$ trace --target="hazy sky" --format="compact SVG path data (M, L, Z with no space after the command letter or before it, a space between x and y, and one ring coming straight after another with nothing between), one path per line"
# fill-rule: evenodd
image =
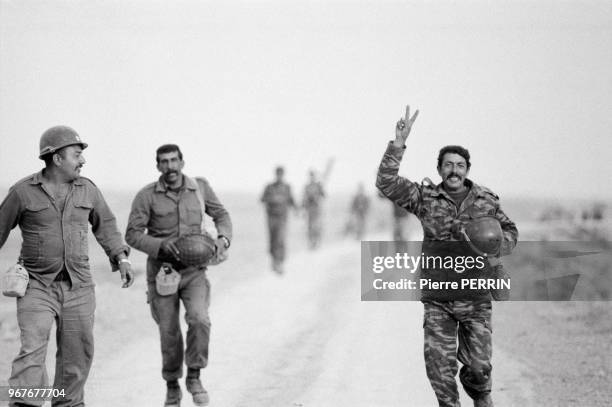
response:
M294 2L86 1L0 1L0 185L8 185L42 167L37 155L40 133L54 124L70 124L88 144L84 174L104 188L137 189L157 178L154 159L155 147L173 141L184 149L187 174L207 176L215 189L257 191L272 178L274 165L286 164L288 180L301 190L308 167L322 168L330 155L337 158L329 186L335 190L353 190L359 180L373 186L377 165L406 103L422 110L409 139L401 174L418 181L427 176L438 181L434 163L440 146L461 143L473 153L471 178L503 195L612 197L609 179L612 168L612 1L534 1Z

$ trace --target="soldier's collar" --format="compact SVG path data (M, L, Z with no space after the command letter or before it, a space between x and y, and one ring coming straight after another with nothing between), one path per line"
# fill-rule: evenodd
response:
M447 198L452 199L445 189L443 187L443 182L440 182L440 183L436 185L434 190L434 194L438 196L443 196ZM464 184L468 189L469 190L468 194L472 192L472 191L476 191L480 195L481 191L470 179L466 178L464 182Z
M183 173L182 175L183 179L183 184L180 189L186 188L191 190L195 190L198 188L197 187L195 183L196 181L187 176ZM169 189L167 185L163 179L163 175L160 175L154 191L164 193Z
M43 174L44 168L38 172L33 175L30 184L36 185L43 184L44 179ZM75 185L83 185L83 183L80 176L73 181L74 186Z

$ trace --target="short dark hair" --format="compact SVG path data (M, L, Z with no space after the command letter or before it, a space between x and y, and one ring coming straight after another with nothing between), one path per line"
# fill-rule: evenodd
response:
M469 151L461 146L455 145L448 145L440 149L437 161L438 163L438 168L441 168L443 159L445 154L450 153L457 154L461 156L466 160L468 170L471 166L470 159L470 155Z
M158 164L159 162L159 155L174 152L178 152L179 159L182 160L183 156L181 151L178 145L174 144L165 144L161 146L156 150L156 160Z

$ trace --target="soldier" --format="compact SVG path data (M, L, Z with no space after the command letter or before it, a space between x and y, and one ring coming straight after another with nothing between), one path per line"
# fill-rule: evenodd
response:
M380 165L376 185L384 195L419 218L424 228L423 254L427 254L442 242L460 240L457 232L472 219L487 216L494 216L500 223L503 235L502 255L509 254L516 244L518 233L515 225L501 210L498 197L487 188L477 185L467 178L471 164L469 152L460 146L446 146L439 151L437 171L443 181L436 186L427 181L420 185L398 175L399 166L405 149L405 143L418 112L411 117L407 106L406 116L397 122L395 140L389 143ZM460 379L467 393L477 407L492 406L491 393L491 354L492 350L491 331L491 299L489 291L475 291L469 299L462 299L448 290L422 290L422 300L424 307L424 351L427 374L440 406L459 406L459 399L455 377L457 370L457 358L462 364ZM429 277L433 270L421 268L422 278ZM499 259L489 259L492 266L499 264Z
M307 224L308 240L310 249L316 249L320 243L322 231L322 202L325 196L325 194L322 183L318 181L315 171L311 170L309 173L309 183L305 186L302 205L306 212L307 220Z
M406 235L405 231L407 218L409 217L409 212L397 204L391 201L392 211L392 217L393 223L392 236L394 241L397 242L406 241ZM378 195L381 198L386 199L386 198L379 190Z
M406 219L408 218L409 212L397 204L393 203L393 237L394 241L405 241L406 239L405 229Z
M206 275L206 265L185 266L180 263L180 252L175 243L180 236L203 233L202 226L204 212L213 218L218 234L215 244L217 256L222 256L229 247L232 234L232 224L228 213L220 202L207 180L203 178L189 178L181 172L184 167L183 155L176 144L166 144L159 147L156 152L157 168L161 174L158 180L144 187L136 196L133 202L126 233L126 239L129 245L148 254L147 265L148 298L153 318L159 327L162 355L162 377L167 383L166 407L179 406L182 395L178 380L183 374L183 358L188 368L186 388L192 394L194 403L199 406L208 405L209 397L200 380L200 370L206 367L208 360L210 329L211 324L208 311L210 300L210 284ZM180 274L180 281L175 294L158 293L156 286L156 275L167 262ZM179 318L180 300L183 301L188 328L186 346L184 351Z
M353 227L356 239L361 240L365 231L366 216L369 210L370 205L370 201L369 197L365 194L364 187L363 183L360 183L356 194L353 198L351 205L351 216L353 220Z
M289 208L293 208L297 210L291 191L290 185L284 182L284 167L278 166L275 171L276 177L275 181L266 186L260 200L265 206L267 215L269 239L269 249L272 259L272 270L280 274L284 272L283 262L285 261L286 251L286 239L287 223Z
M84 406L84 386L90 370L94 350L93 333L95 302L94 285L88 260L88 224L91 224L93 234L108 256L113 271L120 270L124 289L134 282L128 255L130 249L124 244L114 216L105 201L101 192L92 181L79 175L85 162L82 152L87 146L73 129L65 126L57 126L49 129L41 135L39 158L45 162L45 168L13 185L0 206L0 247L4 244L11 230L18 225L21 230L23 240L19 262L27 271L29 282L24 295L17 299L17 319L21 334L21 350L12 365L12 373L8 383L11 388L45 388L48 384L45 362L48 341L53 322L57 325L57 348L54 387L61 396L52 399L52 406ZM11 397L10 406L41 405L43 401L24 398Z

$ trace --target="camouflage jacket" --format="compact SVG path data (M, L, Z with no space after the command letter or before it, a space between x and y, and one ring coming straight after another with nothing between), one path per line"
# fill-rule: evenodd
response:
M424 249L428 242L451 241L457 241L461 240L458 234L460 227L473 219L485 216L494 216L499 220L504 236L501 255L509 255L517 243L518 233L516 226L501 209L498 196L486 187L480 186L467 179L465 184L470 188L469 193L458 208L455 203L449 195L443 188L442 184L434 185L427 180L420 185L398 175L400 164L405 148L397 148L390 142L378 169L376 186L384 195L396 204L417 216L422 223L424 234Z

